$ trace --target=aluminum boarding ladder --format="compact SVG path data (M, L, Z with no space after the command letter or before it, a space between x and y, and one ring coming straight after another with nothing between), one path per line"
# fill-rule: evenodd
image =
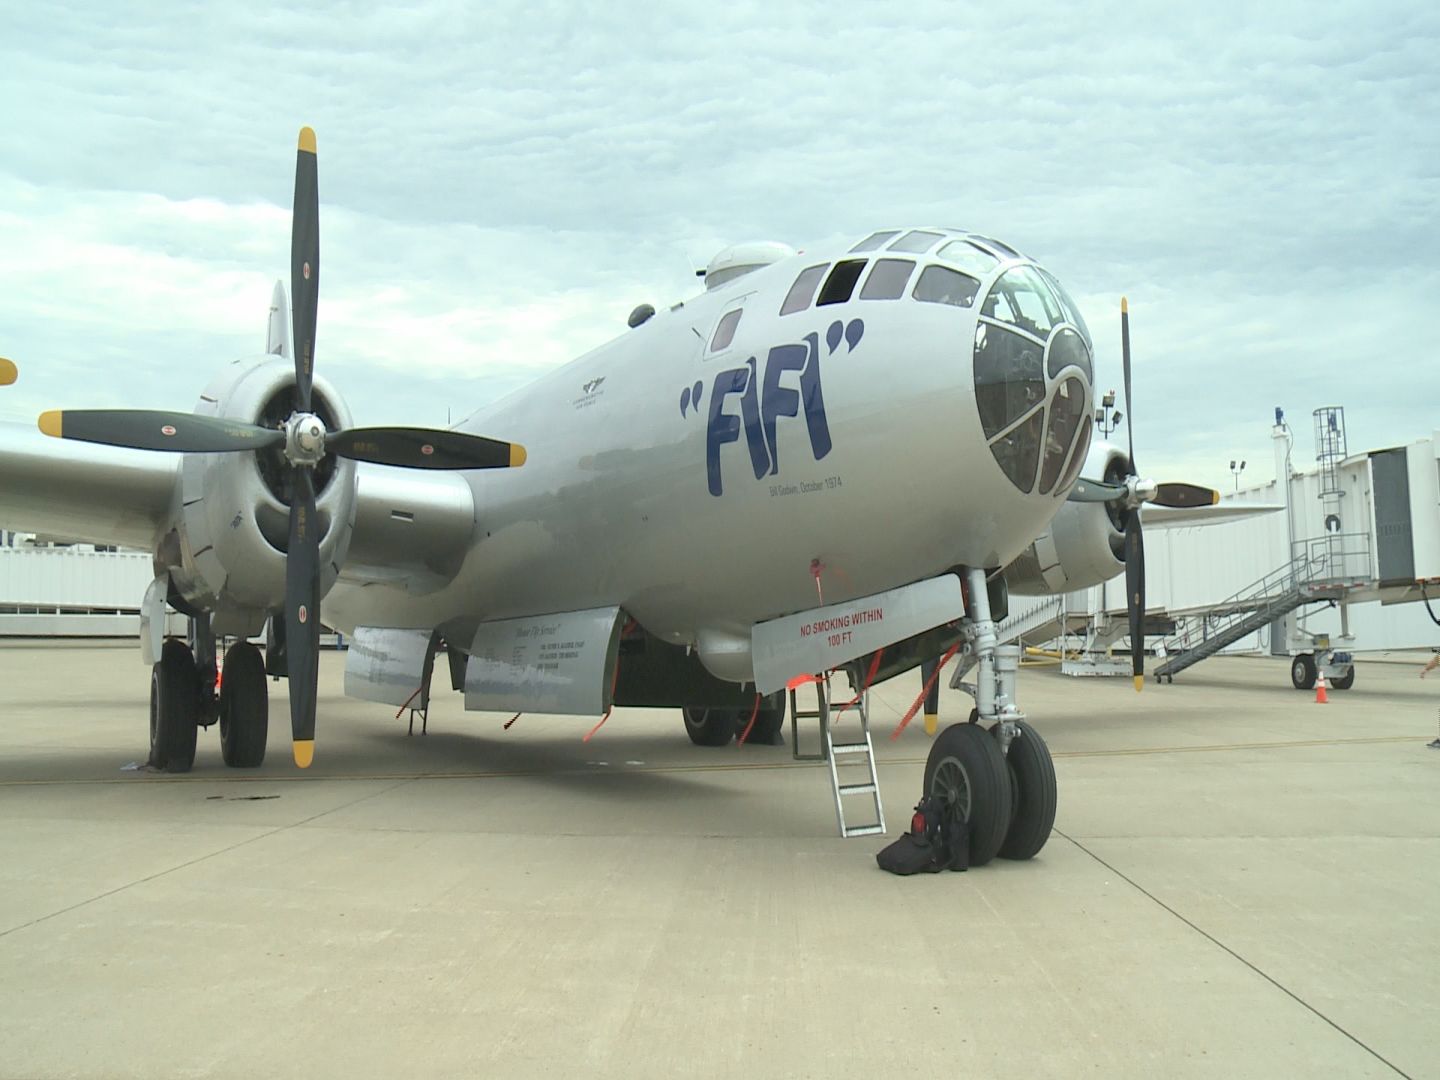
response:
M830 700L830 676L814 679L818 706L813 710L800 710L797 689L790 689L790 708L792 735L792 754L796 760L825 760L829 768L839 830L843 838L883 834L886 830L868 719L868 691L861 693L852 705L849 701L833 714L835 720L852 713L859 721L860 739L853 741L837 741L832 723ZM844 804L845 798L869 796L875 820L864 824L847 824ZM812 718L819 720L820 748L817 754L800 753L798 720ZM842 783L841 769L846 770L848 783ZM866 770L863 778L856 775L862 765Z

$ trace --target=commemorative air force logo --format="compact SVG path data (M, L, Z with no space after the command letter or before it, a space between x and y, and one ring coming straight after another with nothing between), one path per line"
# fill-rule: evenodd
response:
M739 441L743 429L754 478L779 474L777 427L780 418L804 416L814 460L822 460L833 447L824 405L819 335L812 332L799 343L774 346L765 357L763 374L755 356L748 359L745 365L717 373L710 388L706 443L708 488L713 496L723 495L720 449L726 444ZM843 340L851 352L858 346L864 334L863 321L857 318L844 325L837 319L826 332L827 357L833 355ZM702 382L681 389L680 414L701 415ZM732 397L738 398L738 414L730 411ZM787 380L788 373L798 374Z

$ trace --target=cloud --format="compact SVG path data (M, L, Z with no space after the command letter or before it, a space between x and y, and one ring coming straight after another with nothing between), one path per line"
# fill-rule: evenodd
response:
M1262 8L1219 3L1180 15L1116 5L1078 18L1072 5L970 6L920 3L701 7L428 4L372 11L341 4L204 10L160 3L123 15L101 5L8 11L0 45L0 100L7 102L7 151L0 173L0 349L21 361L21 383L0 393L0 415L14 416L61 401L187 407L216 364L259 347L271 280L286 273L291 156L299 123L320 132L323 259L318 364L342 387L360 419L442 422L617 334L635 302L672 302L696 287L688 272L730 241L769 237L801 246L894 222L961 224L1005 239L1047 263L1077 296L1100 342L1101 379L1119 383L1116 303L1128 292L1136 318L1136 432L1146 470L1215 469L1233 456L1263 458L1273 404L1300 418L1322 403L1347 406L1353 445L1426 434L1436 422L1416 391L1427 352L1420 335L1437 286L1440 73L1433 64L1440 14L1406 3Z

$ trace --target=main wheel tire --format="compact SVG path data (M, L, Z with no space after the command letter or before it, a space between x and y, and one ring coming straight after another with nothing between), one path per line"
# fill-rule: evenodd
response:
M763 702L755 717L746 745L775 745L784 743L783 731L787 708L785 696L781 693L778 697L778 705L767 707ZM738 739L750 722L751 710L741 709L736 715L735 734Z
M1006 839L1012 812L1012 783L1009 768L996 740L979 724L951 724L940 732L932 746L924 771L924 792L928 795L942 795L957 800L962 814L970 826L969 861L972 866L984 865L993 859Z
M1317 676L1317 669L1312 654L1302 653L1293 658L1291 668L1292 685L1298 690L1309 690L1314 688Z
M195 755L200 692L199 675L192 651L184 642L171 639L164 642L160 661L153 666L150 705L150 765L164 771L177 773L191 771Z
M1352 666L1345 676L1331 680L1330 685L1333 689L1340 690L1348 690L1353 686L1355 678L1355 668Z
M256 768L262 764L265 756L268 730L268 685L264 669L264 661L258 649L248 642L240 642L229 649L224 659L219 706L219 717L222 758L227 766L238 768Z
M1020 733L1011 743L1005 758L1012 782L1012 815L1009 829L998 853L1001 857L1016 860L1030 859L1042 849L1052 831L1057 807L1057 784L1052 757L1044 740L1033 727L1024 721L1015 721ZM997 735L998 724L991 731L992 736Z
M683 711L686 731L693 743L702 746L725 746L736 736L736 710L717 708L697 708L685 707Z

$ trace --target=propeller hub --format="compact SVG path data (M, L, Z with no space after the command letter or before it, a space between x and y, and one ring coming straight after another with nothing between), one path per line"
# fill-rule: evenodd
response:
M1155 481L1138 477L1130 477L1127 484L1130 489L1129 506L1134 507L1143 502L1153 501L1158 493L1158 485Z
M319 416L311 413L296 413L285 424L286 439L285 456L292 465L313 467L319 464L325 455L325 438L328 430Z

